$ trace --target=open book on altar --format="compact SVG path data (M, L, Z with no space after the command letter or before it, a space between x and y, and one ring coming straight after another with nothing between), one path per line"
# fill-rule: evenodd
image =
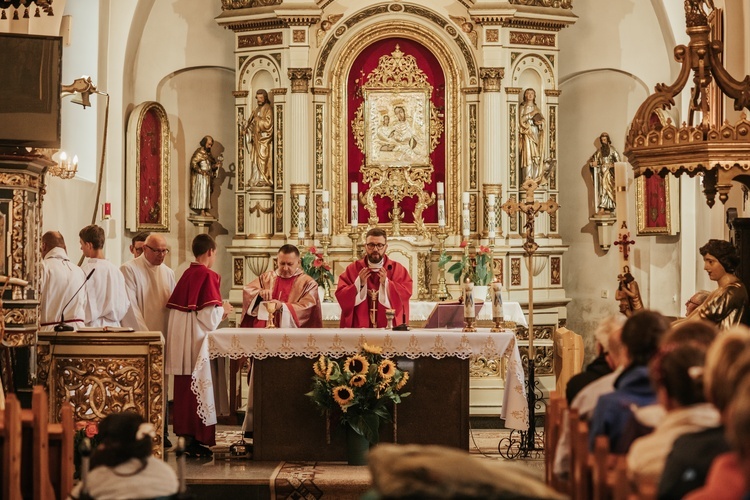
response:
M464 319L464 304L454 300L454 301L437 302L427 319L424 328L462 328L465 326ZM477 300L474 305L476 318L484 305L483 301Z
M96 327L81 327L77 328L77 332L116 332L114 333L123 332L134 332L134 329L130 327L101 326L100 326Z

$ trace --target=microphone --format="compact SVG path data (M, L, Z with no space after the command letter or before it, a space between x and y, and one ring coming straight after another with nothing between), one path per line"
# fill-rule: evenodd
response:
M64 306L61 311L61 318L59 323L54 327L54 331L57 332L74 331L74 328L72 326L65 324L64 316L64 312L67 307L77 295L81 290L94 273L95 269L94 267L86 277L84 281Z

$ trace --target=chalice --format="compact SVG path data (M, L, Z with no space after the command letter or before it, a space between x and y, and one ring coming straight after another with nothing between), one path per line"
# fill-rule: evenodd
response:
M277 302L262 302L267 311L269 316L265 328L269 329L273 329L277 328L274 322L274 315L277 309Z
M393 329L393 323L395 316L395 309L389 308L390 309L385 309L385 314L387 322L387 324L386 329L390 329L389 330Z

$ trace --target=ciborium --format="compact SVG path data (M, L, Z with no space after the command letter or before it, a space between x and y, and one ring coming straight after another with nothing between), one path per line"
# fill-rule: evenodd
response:
M277 328L274 322L274 316L277 309L277 302L263 302L263 304L266 309L268 313L268 319L265 328L269 329L273 329Z

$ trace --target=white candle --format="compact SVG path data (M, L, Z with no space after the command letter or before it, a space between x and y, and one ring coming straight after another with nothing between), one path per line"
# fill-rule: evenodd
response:
M351 185L351 191L350 191L352 195L356 195L358 192L358 185L356 182L352 182Z
M490 209L488 213L488 238L493 240L496 236L496 224L494 206L490 206Z
M491 284L492 288L492 312L493 318L504 318L503 304L502 299L502 282L496 281Z
M488 205L489 207L493 207L495 206L496 196L495 194L489 194L488 197Z
M438 182L437 185L437 194L439 195L443 195L444 193L444 183L442 182Z
M464 298L464 318L474 318L475 316L474 302L473 291L474 284L470 282L465 282L463 286Z
M303 240L305 236L306 216L304 211L300 211L298 215L298 238Z
M465 208L462 212L462 233L464 237L468 237L470 232L470 214L468 208Z
M300 209L301 209L306 206L306 195L304 194L300 194L299 197L299 205Z
M627 171L629 166L628 162L615 162L615 194L618 241L624 234L630 241L630 232L627 219L628 213L628 204L627 185L628 175ZM622 268L629 263L629 259L625 259L624 253L621 248L620 253L620 262Z
M445 210L445 203L441 196L439 199L438 197L438 223L439 227L445 227L446 223Z
M463 192L462 197L462 203L466 205L470 203L470 196L469 192Z
M356 229L358 225L358 203L357 199L358 189L358 184L352 181L350 190L351 194L351 202L350 213L351 225L352 229Z
M328 207L322 208L321 225L322 234L328 236L330 231L329 222L330 215Z
M325 190L322 193L322 202L324 203L328 203L329 201L329 191Z

